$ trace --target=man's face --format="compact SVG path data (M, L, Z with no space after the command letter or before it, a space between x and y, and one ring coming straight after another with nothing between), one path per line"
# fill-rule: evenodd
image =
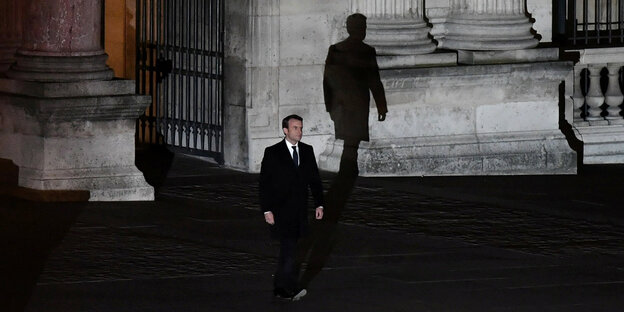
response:
M294 144L300 141L302 137L302 121L300 121L296 119L290 119L288 122L288 128L283 128L284 133L286 136L286 138L289 142Z

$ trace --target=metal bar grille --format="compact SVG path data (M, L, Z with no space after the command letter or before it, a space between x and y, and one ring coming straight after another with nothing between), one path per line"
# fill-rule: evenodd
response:
M624 46L624 0L554 0L553 21L555 38L563 47L599 47ZM561 28L565 25L565 29Z
M153 144L165 144L174 150L213 157L218 163L223 163L223 111L222 106L223 96L224 18L223 14L224 0L137 0L137 52L136 77L138 93L152 95L153 103L137 121L136 134L138 142Z

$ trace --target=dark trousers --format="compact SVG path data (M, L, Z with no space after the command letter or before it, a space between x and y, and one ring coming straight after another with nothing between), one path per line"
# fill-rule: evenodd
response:
M274 280L274 285L275 289L283 289L288 292L293 292L296 290L299 276L299 267L296 261L297 238L282 238L280 241L280 252L278 260L278 265Z

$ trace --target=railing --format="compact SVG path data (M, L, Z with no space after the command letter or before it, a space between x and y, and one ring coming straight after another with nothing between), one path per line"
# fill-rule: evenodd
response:
M136 71L137 93L152 95L153 103L137 121L137 141L142 143L165 144L171 149L187 153L212 157L221 164L224 160L223 101L224 90L223 75L224 47L224 0L137 0L137 56Z
M573 115L575 124L584 123L591 125L599 125L624 124L623 110L622 112L624 96L622 92L624 81L624 63L609 63L607 64L580 64L575 66L574 73L575 77L573 99Z
M554 40L558 42L565 47L594 47L624 45L624 0L553 0L553 28Z

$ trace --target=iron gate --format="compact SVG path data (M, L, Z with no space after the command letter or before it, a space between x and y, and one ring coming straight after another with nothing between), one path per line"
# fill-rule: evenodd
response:
M553 39L565 47L575 47L579 48L592 47L603 47L620 46L624 45L624 0L553 0Z
M177 150L187 153L209 156L223 164L223 64L224 52L223 24L224 0L137 0L136 37L136 71L137 93L152 95L153 103L137 121L137 142L166 145L171 149Z

